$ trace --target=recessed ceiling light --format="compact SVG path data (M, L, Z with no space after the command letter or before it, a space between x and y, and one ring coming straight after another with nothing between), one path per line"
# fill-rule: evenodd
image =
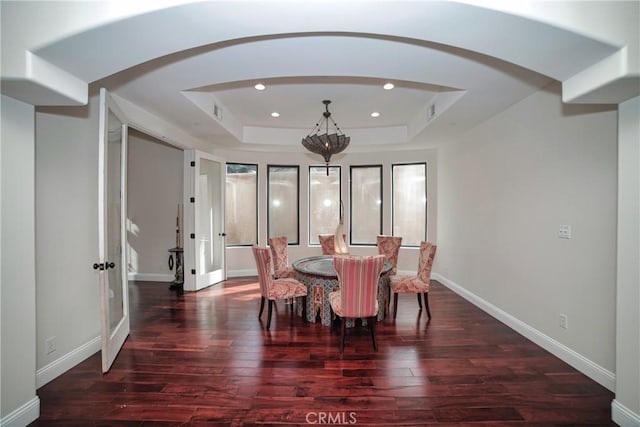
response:
M394 84L389 82L385 84L384 84L383 88L386 90L390 90L394 88Z
M271 116L275 118L275 117L279 117L280 115L279 113L274 111L274 112L271 113Z
M378 112L373 112L370 114L372 115L370 116L375 118L380 116L380 113Z
M266 86L264 84L260 83L259 83L254 86L257 90L261 91L266 89Z

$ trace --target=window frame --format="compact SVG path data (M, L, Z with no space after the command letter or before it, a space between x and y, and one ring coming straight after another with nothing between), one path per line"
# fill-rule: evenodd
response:
M380 202L379 213L379 220L378 235L383 234L384 215L383 178L383 164L368 164L366 165L350 165L349 186L349 216L350 220L349 229L349 238L351 246L376 246L377 244L375 235L373 242L361 242L363 243L354 242L353 237L353 226L354 222L353 203L353 196L354 192L353 185L353 173L355 169L372 169L377 168L379 172L379 198Z
M339 181L338 185L339 189L339 193L338 197L340 202L342 202L342 169L341 165L308 165L308 197L307 214L308 226L307 224L308 232L308 245L311 247L321 246L319 242L313 242L312 238L311 229L311 218L312 210L311 205L312 201L311 192L311 173L313 169L324 169L322 170L337 168L338 172L338 177ZM338 206L339 212L342 207ZM317 235L315 236L316 240L318 240ZM348 246L350 242L346 242ZM332 233L335 231L334 229Z
M266 182L267 193L266 204L267 202L266 215L266 230L267 242L270 237L278 237L276 236L270 236L270 226L271 204L271 193L270 189L271 175L270 170L277 168L296 169L296 192L297 196L296 203L296 241L288 241L288 245L300 245L300 165L267 164L267 184Z
M395 167L423 165L424 169L424 234L421 240L427 241L428 219L428 175L427 162L412 162L408 163L392 163L391 166L391 227L392 235L394 235L395 223L395 180L394 173ZM405 244L405 240L403 239L402 247L419 247L419 243L414 245Z
M228 173L228 169L229 165L248 166L255 167L256 184L255 193L255 204L256 208L255 223L255 233L256 239L254 243L236 244L228 244L225 242L225 248L240 247L250 247L258 243L259 237L259 207L258 203L259 195L258 197L259 189L259 164L255 163L239 162L225 162L225 189L226 187L226 177ZM225 216L225 230L227 227L226 222L227 220L226 215ZM225 214L226 214L226 205L225 207ZM225 196L225 202L227 199Z

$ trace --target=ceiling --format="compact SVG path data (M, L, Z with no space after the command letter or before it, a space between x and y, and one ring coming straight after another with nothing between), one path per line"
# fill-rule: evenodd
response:
M39 15L94 16L68 33L31 49L37 57L89 84L93 92L101 86L203 144L216 148L301 150L300 141L320 119L324 110L323 99L331 100L332 117L351 139L350 151L432 147L451 139L554 81L562 81L619 50L620 46L513 13L454 2L421 1L407 2L235 2L190 2L135 15L110 11L102 21L93 15L98 5L58 2L40 3ZM382 89L387 81L396 85L391 91ZM263 83L267 89L258 92L254 84ZM33 7L25 4L13 6L21 9Z

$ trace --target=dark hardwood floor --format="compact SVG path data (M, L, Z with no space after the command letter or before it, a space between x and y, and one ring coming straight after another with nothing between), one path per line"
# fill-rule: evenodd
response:
M613 425L609 412L614 394L432 280L430 302L433 318L427 323L426 314L419 312L416 296L401 296L396 321L389 318L377 324L378 351L374 353L367 330L359 326L349 331L343 357L338 353L339 333L319 324L306 324L299 316L292 319L284 303L278 302L270 332L265 330L266 309L261 322L257 318L260 296L256 277L229 280L202 291L180 295L162 283L132 282L130 286L131 333L108 375L100 372L100 352L38 390L41 415L31 426L179 426L304 425L308 424L458 426L480 423L485 426Z

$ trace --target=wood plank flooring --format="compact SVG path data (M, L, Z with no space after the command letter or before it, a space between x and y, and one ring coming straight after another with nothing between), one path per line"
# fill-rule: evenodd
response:
M373 351L368 331L360 326L348 331L344 355L338 354L339 333L317 323L312 325L292 316L283 302L277 304L270 331L266 331L266 309L261 321L257 318L260 296L256 277L232 279L197 293L178 294L163 283L137 282L130 283L131 334L108 374L100 374L100 352L38 390L41 415L31 426L216 426L329 424L334 425L449 426L472 425L494 426L611 425L612 393L434 281L429 296L433 318L427 323L426 314L419 312L415 296L401 295L396 321L389 318L377 324L378 353Z

